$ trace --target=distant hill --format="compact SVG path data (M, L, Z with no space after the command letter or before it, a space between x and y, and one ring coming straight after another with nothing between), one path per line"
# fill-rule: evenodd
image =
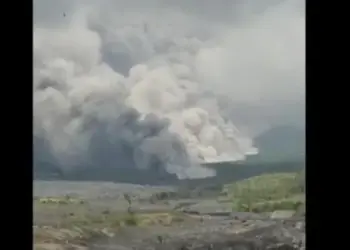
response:
M262 134L254 139L255 144L259 150L259 154L248 158L247 162L280 162L300 160L304 160L305 154L305 130L297 127L289 126L280 126L271 129Z

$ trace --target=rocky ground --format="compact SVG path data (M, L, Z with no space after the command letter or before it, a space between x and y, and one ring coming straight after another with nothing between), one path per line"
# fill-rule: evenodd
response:
M50 250L59 249L92 249L96 250L109 249L138 250L157 249L161 250L190 249L223 249L227 250L240 249L305 249L305 225L304 218L287 211L261 214L232 212L231 204L228 200L218 199L219 189L216 198L213 194L214 187L207 192L204 188L201 192L195 191L179 195L175 187L156 187L126 184L106 183L62 182L34 182L34 248Z

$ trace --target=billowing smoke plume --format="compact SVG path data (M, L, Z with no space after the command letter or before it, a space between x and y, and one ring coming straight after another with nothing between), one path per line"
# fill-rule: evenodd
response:
M235 120L235 112L245 113L248 107L261 115L268 110L275 118L285 111L284 107L303 102L304 88L304 12L303 1L255 1L194 1L62 1L36 0L34 4L34 115L35 157L59 164L65 170L90 165L101 167L124 167L150 169L175 174L180 178L195 178L215 175L214 171L200 166L200 162L227 160L231 161L242 160L248 155L257 153L250 137L257 125L265 126L270 122L263 119L249 124L239 118ZM239 124L242 133L233 123Z

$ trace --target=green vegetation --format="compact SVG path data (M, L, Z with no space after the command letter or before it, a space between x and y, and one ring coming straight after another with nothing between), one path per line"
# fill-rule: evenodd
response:
M258 213L260 212L264 212L278 210L298 210L300 206L304 203L303 198L304 197L290 197L292 198L287 198L279 200L259 202L252 204L251 208L246 209L251 211L254 212Z
M224 192L227 192L233 201L233 209L237 211L268 212L281 209L294 210L298 210L304 203L305 196L304 195L304 173L290 173L270 174L266 174L254 177L224 186Z

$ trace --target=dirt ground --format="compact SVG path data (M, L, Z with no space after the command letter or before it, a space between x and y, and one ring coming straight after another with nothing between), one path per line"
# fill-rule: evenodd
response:
M157 249L161 250L190 249L280 249L303 249L305 244L304 221L300 219L278 221L269 219L268 215L262 216L247 213L227 216L215 216L215 212L225 207L214 200L192 200L201 211L208 211L213 210L211 216L199 213L194 213L190 215L174 209L178 204L190 202L179 199L163 201L156 201L149 199L154 193L173 190L173 187L156 187L110 183L94 183L36 182L34 186L34 221L33 225L34 237L34 249L40 250L89 249L97 250L108 249L132 249L136 250Z

